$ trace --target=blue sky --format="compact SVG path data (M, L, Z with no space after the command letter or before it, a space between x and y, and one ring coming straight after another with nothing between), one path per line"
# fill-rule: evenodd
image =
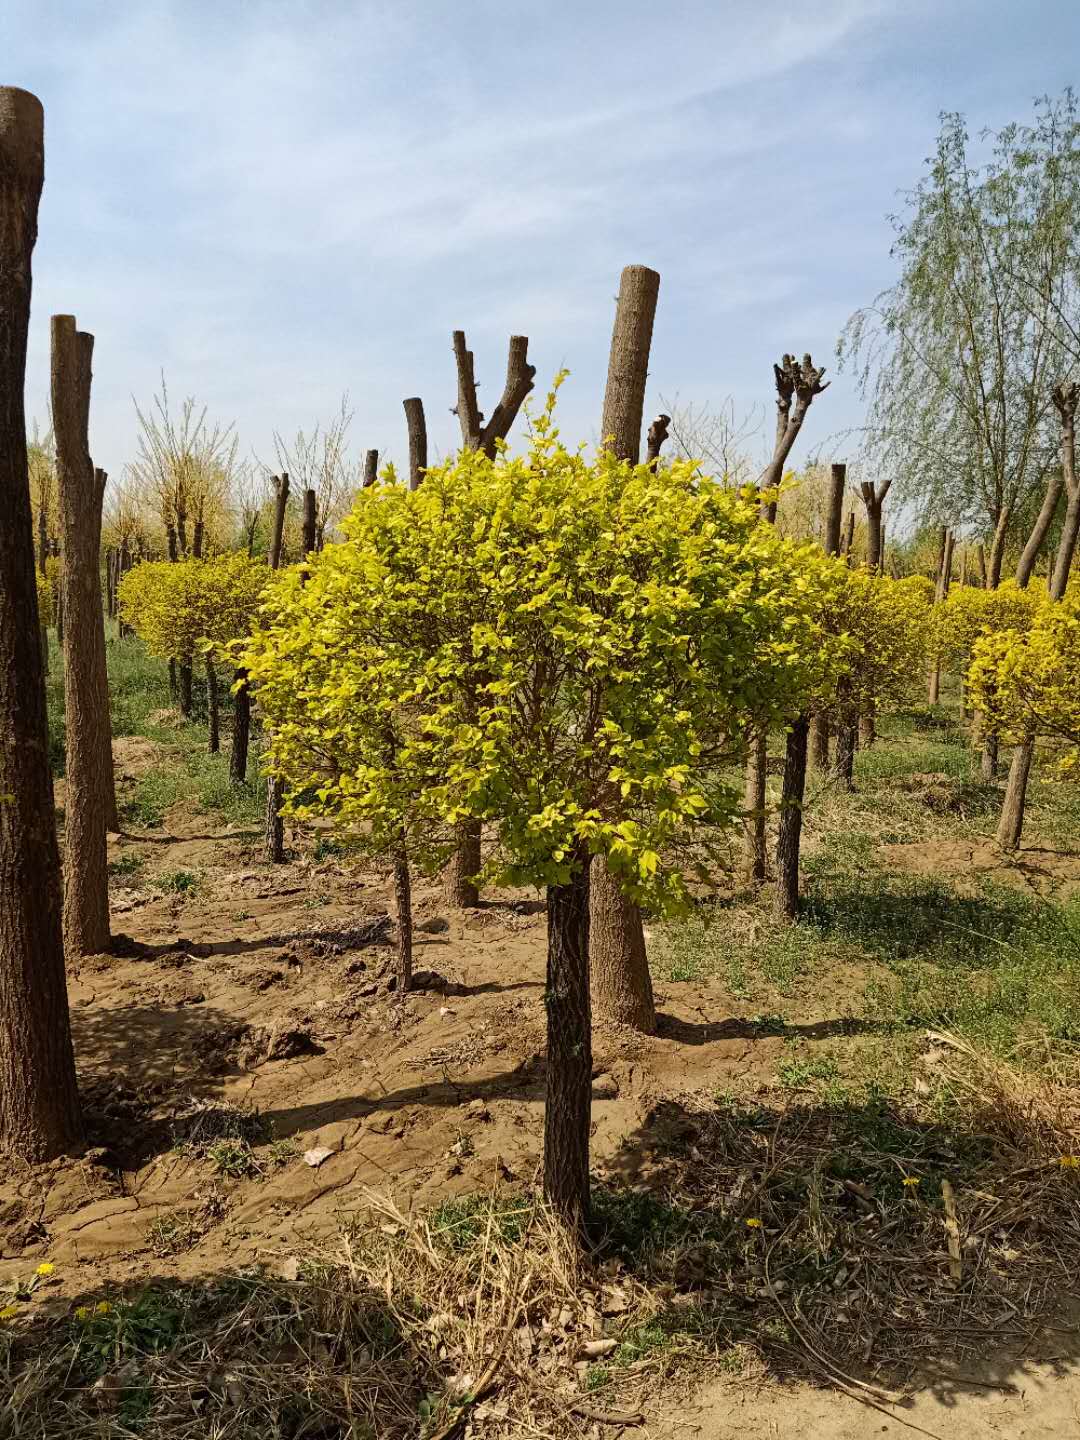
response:
M272 458L272 436L334 414L343 389L352 395L354 445L404 455L403 397L423 396L434 449L448 451L457 440L451 330L466 328L488 410L501 387L509 332L527 333L540 384L564 364L572 371L559 411L567 439L596 437L619 270L632 261L657 267L662 279L645 418L674 396L701 404L770 402L771 363L786 348L829 361L846 316L891 280L889 213L918 174L943 108L964 110L972 130L1030 116L1032 98L1079 80L1080 6L1072 0L787 0L554 1L528 9L493 0L331 0L312 3L5 0L0 18L0 81L34 90L46 108L46 184L37 243L28 412L45 417L49 314L68 311L97 336L91 442L96 462L116 474L135 449L132 395L148 400L164 368L173 395L196 394L218 418L236 421L244 450ZM815 404L798 456L822 444L827 459L853 448L830 437L861 420L859 400L846 374Z

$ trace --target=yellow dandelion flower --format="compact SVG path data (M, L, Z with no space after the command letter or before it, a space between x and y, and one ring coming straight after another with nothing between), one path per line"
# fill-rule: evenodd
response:
M41 1277L47 1277L52 1275L55 1271L55 1264L48 1262L44 1262L37 1266L35 1274Z
M74 1317L82 1323L89 1319L90 1313L89 1307L84 1305L76 1308L74 1312Z
M745 1223L748 1228L754 1229L762 1227L762 1221L758 1218L748 1218Z
M919 1186L921 1182L919 1177L910 1177L904 1177L902 1183L904 1187L914 1188Z
M18 1306L10 1304L0 1310L0 1320L5 1321L12 1318L18 1314Z
M98 1315L106 1315L112 1312L113 1306L108 1302L103 1300L97 1303L95 1307L95 1313Z
M1080 1168L1080 1157L1072 1155L1064 1155L1059 1158L1059 1164L1062 1169L1073 1169Z

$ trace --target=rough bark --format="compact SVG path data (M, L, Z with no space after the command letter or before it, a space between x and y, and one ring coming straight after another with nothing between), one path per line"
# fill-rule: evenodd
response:
M955 539L953 532L943 527L935 590L935 603L939 605L944 603L949 595ZM928 691L928 704L935 705L939 702L941 667L939 658L935 657L930 664Z
M602 444L621 460L639 463L645 394L652 334L660 282L659 274L645 266L631 265L623 269L612 337L601 424ZM598 885L594 893L602 900L603 914L592 917L591 930L603 939L605 949L604 964L597 969L594 999L600 1013L636 1015L643 1021L643 1028L656 1026L640 910L635 902L623 894L612 876L607 884ZM627 997L632 989L637 997L631 1002Z
M468 350L464 331L455 331L452 338L458 376L458 401L455 411L460 423L464 448L483 451L489 458L494 458L500 441L505 440L521 407L534 385L535 369L527 360L528 339L524 336L510 336L507 371L503 394L486 426L478 406L473 352Z
M208 753L215 754L220 751L220 724L218 691L216 670L211 656L207 654L205 658L205 664L208 722Z
M479 903L479 890L475 879L481 867L481 826L479 821L469 820L461 823L457 828L455 849L443 872L444 899L450 908L475 908Z
M856 518L854 509L849 512L846 527L842 548L840 553L848 557L849 564L853 549Z
M642 1033L653 1034L656 1029L656 1010L639 907L627 903L618 882L601 855L591 860L590 879L590 958L592 1005L594 1013L604 1019L627 1025Z
M1004 553L1008 535L1008 529L1012 512L1007 508L1000 513L997 521L988 561L987 578L987 588L996 589L1000 584Z
M1061 421L1061 452L1063 481L1068 499L1060 540L1049 591L1051 603L1059 603L1064 596L1080 531L1080 481L1077 477L1075 459L1075 415L1080 396L1080 389L1075 382L1064 382L1055 389L1053 400ZM1025 816L1027 788L1034 757L1035 737L1032 732L1014 749L997 831L997 840L1003 849L1019 848Z
M1034 756L1034 737L1027 737L1014 749L1001 813L996 834L997 843L1004 849L1013 850L1019 847L1024 822L1027 786Z
M827 555L838 556L842 553L842 540L843 506L846 483L846 464L842 462L832 463L830 474L830 486L827 500L823 546ZM812 763L817 771L827 771L829 764L829 718L826 713L813 715L810 724L810 746Z
M71 1038L62 937L60 864L55 828L39 631L24 406L25 363L31 294L31 261L43 175L43 114L39 100L22 90L0 87L0 796L0 1070L0 1148L27 1162L45 1161L80 1145L83 1133Z
M426 423L422 399L418 397L410 397L403 402L407 422L409 457L409 490L416 490L421 483L428 463Z
M310 488L304 490L303 504L302 557L306 557L315 552L317 545L317 497L314 489Z
M669 435L671 417L661 412L652 422L647 433L646 459L651 469L656 470L658 466L661 450Z
M1050 475L1042 506L1017 565L1016 582L1022 588L1026 587L1032 575L1059 505L1064 486L1064 477L1056 471Z
M854 789L853 777L855 752L857 741L857 719L852 715L842 713L837 723L835 733L835 748L833 764L833 774L838 783L845 789L850 790Z
M378 474L378 463L379 453L377 449L368 449L365 454L363 470L362 488L366 489L374 485Z
M401 998L410 989L412 981L413 929L411 902L411 877L407 855L402 847L394 861L393 879L397 925L396 930L396 963L395 970L397 995Z
M997 777L999 753L999 741L996 734L987 734L984 739L982 754L980 760L980 771L981 779L986 783L990 783Z
M774 912L778 918L790 921L795 919L798 912L800 847L808 746L809 722L807 716L800 716L792 725L787 738L776 858L777 882L774 898Z
M976 561L980 582L982 588L988 588L988 576L986 558L985 546L980 542L976 549Z
M762 730L752 736L745 770L742 873L747 885L756 886L764 882L767 872L767 855L765 819L767 764L767 736Z
M589 1218L589 1138L591 1114L592 1061L589 968L590 931L589 856L582 845L575 851L573 876L566 884L547 887L547 972L545 998L547 1017L546 1098L544 1121L544 1196L556 1215L572 1231L583 1234Z
M890 476L878 484L866 481L860 483L860 489L867 517L867 564L872 571L881 572L883 560L883 507L891 486L893 477Z
M783 468L801 429L812 400L832 383L821 381L826 369L813 366L811 356L807 353L800 364L793 355L784 354L779 365L774 364L774 376L777 393L777 417L773 456L759 479L759 490L775 492L783 477ZM770 523L776 522L777 498L773 492L763 506L763 516Z
M640 457L641 430L650 350L660 279L658 272L641 265L629 265L622 273L611 345L601 425L602 443L619 458L637 464Z
M181 659L177 664L178 702L180 713L185 718L190 718L193 712L193 667L190 659Z
M246 670L238 668L234 677L238 683L234 698L233 721L230 756L230 779L235 785L246 782L250 734L250 695Z
M284 862L284 834L282 817L279 812L280 794L279 783L276 777L270 776L267 781L266 805L264 833L264 855L269 863L276 864ZM282 555L285 517L289 491L289 476L284 473L275 479L275 512L268 557L270 568L275 570L280 567Z
M77 330L74 316L56 315L51 322L51 392L64 555L63 585L65 601L65 741L66 763L64 847L64 938L68 957L105 952L110 944L106 832L111 821L115 828L108 687L99 564L102 505L106 476L93 466L88 447L93 336Z

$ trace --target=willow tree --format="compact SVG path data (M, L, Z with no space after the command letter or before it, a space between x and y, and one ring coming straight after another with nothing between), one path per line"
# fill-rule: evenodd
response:
M1033 126L1010 125L994 134L988 160L976 165L962 116L945 113L933 154L895 223L893 255L900 272L894 284L851 317L839 345L840 361L853 369L869 408L867 447L884 473L895 473L900 495L942 521L975 527L990 541L986 577L991 589L999 582L1007 544L1014 535L1019 512L1041 497L1055 463L1056 429L1050 398L1054 384L1066 369L1065 328L1059 318L1071 292L1076 266L1072 234L1080 220L1080 158L1074 103L1070 93L1059 103L1042 102Z

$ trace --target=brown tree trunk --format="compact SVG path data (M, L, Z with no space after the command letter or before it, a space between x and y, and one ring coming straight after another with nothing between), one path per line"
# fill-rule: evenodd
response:
M943 526L935 591L935 603L940 605L947 599L950 588L952 560L954 551L955 537L951 531ZM928 701L930 705L938 705L940 697L940 678L941 674L940 659L935 657L930 666L928 690Z
M644 266L630 265L622 273L611 344L601 424L602 444L620 459L636 465L640 458L641 434L650 349L660 281L659 273ZM655 1013L640 908L625 895L609 875L592 890L593 901L602 908L590 918L590 934L603 945L602 962L595 965L598 1007L608 1016L614 1016L650 1034L655 1028Z
M219 704L216 671L212 658L208 653L205 658L205 663L208 721L208 753L215 754L219 752L220 744Z
M976 548L976 561L981 587L985 589L988 588L988 577L985 547L981 541Z
M590 963L593 1012L603 1019L627 1025L642 1033L653 1034L656 1029L656 1011L639 906L625 896L603 856L595 856L590 865Z
M377 449L368 449L365 454L363 471L362 488L370 488L376 482L378 471L378 461L379 453Z
M236 678L239 683L235 693L230 759L230 780L235 784L241 784L246 781L250 732L250 695L246 670L238 668L236 672Z
M100 532L105 473L94 468L87 446L93 337L77 330L74 316L52 316L52 403L64 552L65 636L65 735L66 763L64 847L64 931L66 952L70 957L107 951L110 940L107 862L107 826L116 824L113 790L109 701L100 576Z
M396 990L400 999L410 989L412 981L413 933L410 866L403 848L395 858L393 876L397 924L396 975Z
M999 515L996 525L987 567L987 588L995 589L1000 585L1002 567L1011 513L1010 509L1006 508Z
M1002 809L996 834L998 844L1004 849L1013 850L1019 847L1024 821L1027 787L1034 755L1034 738L1030 737L1014 748Z
M547 921L548 943L545 1000L547 1017L546 1098L544 1121L544 1196L558 1218L572 1231L583 1234L589 1217L589 1139L591 1115L592 1062L589 968L590 933L589 858L585 846L577 846L572 877L567 884L547 887Z
M852 555L856 520L854 508L848 515L847 523L843 545L841 553L848 557L849 563Z
M1016 582L1020 588L1025 588L1029 582L1057 510L1064 486L1064 477L1055 471L1050 476L1042 506L1017 565Z
M823 547L827 555L838 556L842 553L843 504L846 485L846 464L842 462L832 463L830 474L830 485L826 509ZM827 714L821 713L813 716L810 722L810 748L812 763L817 770L823 772L829 768L829 718Z
M451 908L475 908L479 903L479 890L475 879L482 865L481 848L482 831L480 821L468 820L458 825L456 831L457 840L455 848L443 872L444 901Z
M992 782L997 776L999 752L999 740L996 734L991 733L984 737L983 748L980 763L980 773L982 780L986 783Z
M307 557L316 550L317 530L317 497L314 489L309 488L304 491L303 505L302 557Z
M62 939L60 862L56 838L39 633L24 407L25 364L31 293L31 261L43 175L43 116L39 100L23 91L0 87L0 796L0 1072L0 1148L27 1164L47 1160L79 1146L83 1135L71 1037Z
M774 913L779 918L793 922L798 912L802 811L804 802L809 724L807 717L801 715L793 724L788 734L783 779L776 861L777 869L777 884L774 899Z
M836 726L835 734L834 775L841 787L850 791L854 788L853 781L854 759L858 734L855 716L841 714Z
M409 457L409 490L416 490L422 482L424 472L428 464L426 423L422 398L412 397L403 402L407 422Z
M766 821L767 737L763 730L752 735L745 771L742 874L745 884L756 886L764 882L767 872Z
M280 787L276 777L269 776L267 782L264 840L264 852L267 863L278 864L284 861L284 836L282 819L279 812L280 800ZM270 568L274 570L280 567L282 555L284 528L289 489L289 476L284 473L275 479L276 492L274 520L268 559Z
M1049 591L1051 603L1060 603L1065 593L1080 529L1080 481L1077 476L1075 458L1075 417L1080 391L1075 383L1065 382L1055 388L1054 401L1061 420L1061 452L1063 483L1067 491L1068 501ZM998 843L1005 849L1019 848L1025 816L1027 788L1034 756L1035 736L1032 732L1014 749L997 834Z
M189 719L193 711L193 669L190 659L181 659L177 665L178 689L178 700L180 713L185 718Z

